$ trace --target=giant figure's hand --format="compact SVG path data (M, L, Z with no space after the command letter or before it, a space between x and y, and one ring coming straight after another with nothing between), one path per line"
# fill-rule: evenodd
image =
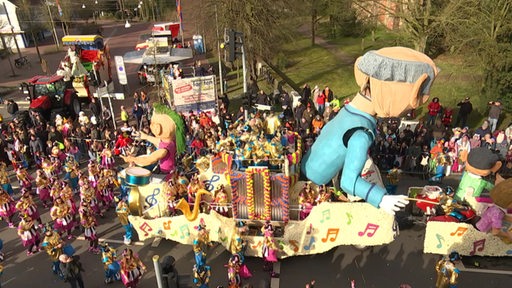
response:
M406 198L406 196L404 195L384 195L379 205L379 208L392 215L395 215L395 212L399 211L400 209L405 207L409 202Z

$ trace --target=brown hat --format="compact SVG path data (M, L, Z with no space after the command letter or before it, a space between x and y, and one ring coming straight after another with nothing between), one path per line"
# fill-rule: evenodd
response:
M509 178L505 180L496 185L490 192L490 196L495 204L498 206L506 209L507 208L512 204L512 178Z

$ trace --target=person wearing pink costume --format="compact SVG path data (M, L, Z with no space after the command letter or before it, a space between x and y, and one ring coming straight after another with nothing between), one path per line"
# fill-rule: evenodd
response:
M18 223L17 235L21 238L23 246L27 247L27 255L29 256L35 253L40 251L39 246L41 239L38 231L31 217L27 215L23 215L19 224Z
M69 240L73 239L73 235L71 234L72 228L73 230L75 224L73 220L73 217L70 212L70 208L68 206L63 200L62 198L58 197L55 201L53 206L50 211L50 215L54 223L54 229L60 233L61 235L65 232L67 232L67 239Z
M92 187L96 188L98 179L99 179L99 170L96 161L92 160L90 160L88 166L88 177L90 184Z
M132 250L127 247L123 252L123 257L120 262L121 266L121 277L122 281L126 288L135 288L137 285L139 280L147 269L143 262L142 262L138 256L134 254Z
M12 219L16 211L15 207L15 203L13 199L4 189L0 188L0 217L7 220L9 228L13 228L15 227Z
M262 255L264 259L264 265L263 269L270 272L272 278L278 276L273 270L273 263L277 262L277 248L274 241L274 230L272 224L267 220L265 224L262 228L264 235L264 239L262 249Z
M33 221L37 221L39 223L39 227L42 228L43 224L39 213L37 209L37 205L33 201L32 197L27 189L22 189L22 196L18 201L15 206L17 210L18 210L20 215L27 216Z
M111 187L111 182L108 176L109 172L110 170L103 170L104 172L100 177L98 180L96 189L97 191L97 197L101 202L106 211L113 207L112 206L113 202L113 187Z
M33 180L32 176L27 172L25 168L21 167L19 167L16 172L16 176L20 184L20 187L25 188L31 190L32 188L32 183L31 183Z
M84 229L84 235L85 239L89 241L89 247L88 251L94 254L99 254L100 250L98 247L98 237L96 231L97 221L95 217L94 212L90 206L90 203L86 201L82 201L79 211L80 213L80 223Z
M39 197L40 200L45 208L46 208L50 207L48 203L52 201L50 195L50 181L46 176L46 175L43 170L39 169L36 173L36 181L35 179L36 187L36 192Z
M98 204L98 201L95 196L95 192L94 188L91 187L87 178L83 178L80 182L81 182L80 187L80 197L81 201L86 201L90 203L90 206L93 211L102 218L104 216Z
M106 168L109 169L110 169L114 168L115 164L115 162L112 151L107 143L101 153L101 165Z
M66 181L62 181L62 188L60 191L60 196L64 202L68 205L70 214L72 215L75 220L75 217L78 213L78 209L74 200L73 195L73 191Z

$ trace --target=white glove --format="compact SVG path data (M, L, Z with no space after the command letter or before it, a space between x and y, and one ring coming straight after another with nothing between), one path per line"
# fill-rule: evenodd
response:
M399 211L400 209L405 207L409 202L406 198L408 197L404 195L384 195L381 202L379 205L379 208L392 215L395 215L395 212Z

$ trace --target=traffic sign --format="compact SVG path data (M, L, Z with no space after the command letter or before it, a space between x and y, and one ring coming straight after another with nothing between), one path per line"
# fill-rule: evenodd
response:
M126 71L123 58L122 56L115 56L115 61L118 78L120 84L123 85L127 85L127 78Z

